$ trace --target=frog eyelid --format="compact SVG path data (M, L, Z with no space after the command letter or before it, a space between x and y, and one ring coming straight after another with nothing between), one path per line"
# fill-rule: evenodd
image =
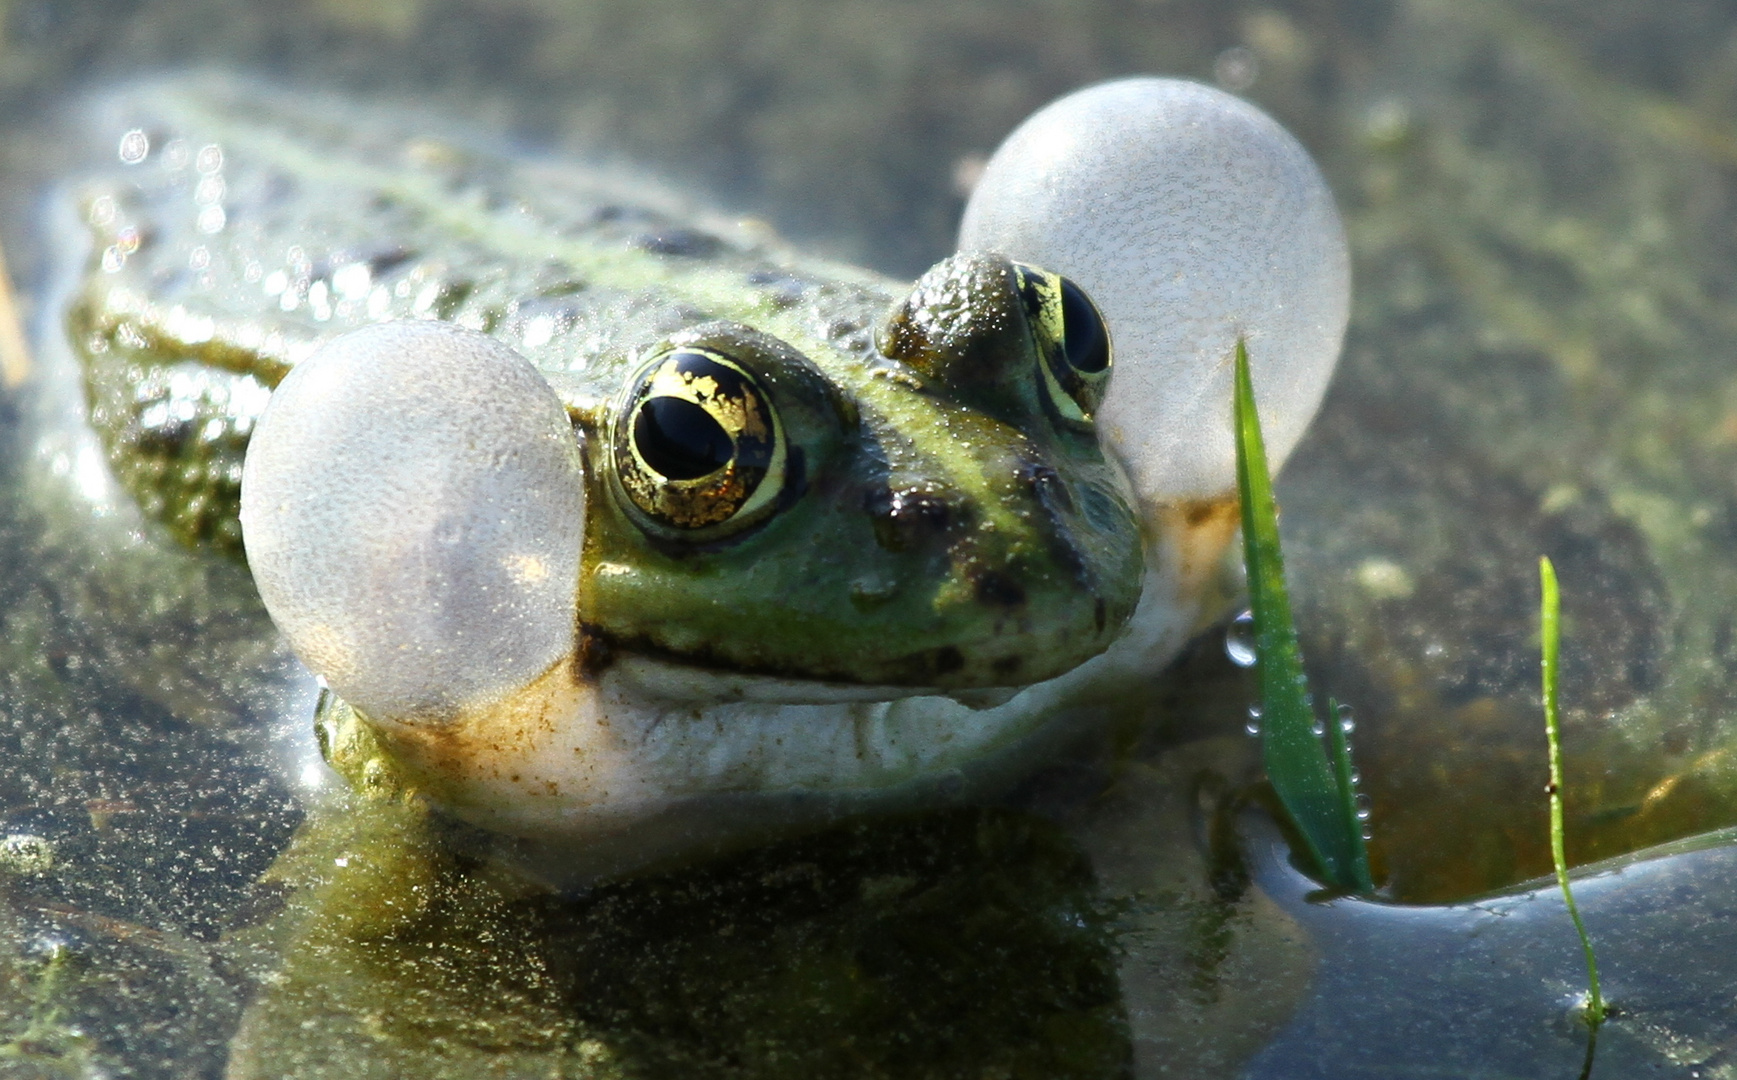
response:
M681 345L653 353L629 381L611 441L616 487L631 518L643 529L662 537L701 541L717 540L759 521L776 508L788 474L789 448L784 426L772 396L748 368L720 350L698 345Z
M1106 323L1096 306L1079 286L1061 275L1027 264L1013 263L1015 285L1038 347L1038 368L1045 399L1058 421L1067 427L1090 432L1094 427L1094 415L1102 399L1113 363L1113 350Z

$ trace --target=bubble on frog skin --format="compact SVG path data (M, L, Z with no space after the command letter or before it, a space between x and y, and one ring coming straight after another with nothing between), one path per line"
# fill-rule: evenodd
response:
M273 394L250 443L242 478L241 519L248 560L266 607L298 656L342 697L377 719L434 723L458 709L508 693L537 677L574 649L576 591L584 511L579 445L563 407L538 371L504 344L480 334L433 322L397 322L368 327L334 339L295 367Z
M1258 661L1258 653L1255 642L1254 618L1251 610L1244 609L1228 624L1225 634L1225 653L1234 665L1245 668L1251 667Z
M1234 490L1234 449L1231 434L1231 361L1238 336L1246 337L1271 468L1276 472L1313 416L1339 353L1349 310L1349 260L1344 232L1330 192L1308 153L1270 117L1220 89L1178 80L1135 78L1088 87L1051 104L1020 125L993 155L965 210L959 248L996 251L1072 278L1095 300L1111 331L1115 367L1096 424L1106 446L1121 459L1139 495L1148 503L1218 498Z
M150 139L145 131L136 128L128 131L121 137L118 146L118 155L121 162L128 165L139 164L145 160L150 151Z

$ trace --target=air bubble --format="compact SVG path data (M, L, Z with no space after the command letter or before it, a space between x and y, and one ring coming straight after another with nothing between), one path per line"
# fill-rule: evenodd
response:
M1311 724L1311 733L1317 737L1324 736L1326 729L1324 722L1317 717Z
M1258 654L1255 643L1254 620L1252 611L1245 609L1232 620L1226 630L1225 649L1227 657L1239 667L1247 668L1252 666L1257 662Z
M1372 813L1372 804L1368 795L1360 794L1355 797L1356 816L1359 821L1368 821Z
M125 133L120 140L118 148L119 159L125 164L137 164L145 160L150 151L150 139L142 129L132 129Z
M1338 706L1337 713L1340 729L1344 734L1349 735L1355 731L1355 719L1353 706L1342 704Z
M1248 719L1245 725L1246 732L1253 737L1261 734L1261 722L1263 715L1260 705L1250 705L1247 710Z

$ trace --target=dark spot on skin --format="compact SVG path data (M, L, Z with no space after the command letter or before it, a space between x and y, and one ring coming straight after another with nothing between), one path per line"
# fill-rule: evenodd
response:
M964 665L964 659L958 648L949 645L936 649L932 654L933 669L937 674L945 675L960 671Z
M865 496L864 509L871 516L877 541L885 550L904 551L923 546L929 541L945 533L954 522L953 509L940 497L927 491L870 490Z
M577 642L575 649L575 673L580 680L593 681L613 663L614 651L608 640L596 627L581 621L578 625Z
M632 240L633 246L648 253L680 257L702 258L714 255L723 244L718 237L698 230L685 228L671 228L641 235Z
M762 291L767 301L775 307L782 309L792 307L800 303L808 288L808 284L781 271L757 270L747 274L746 279L750 285Z
M1010 576L997 571L984 571L975 578L975 597L979 603L1002 607L1016 607L1026 603L1026 594L1022 585Z
M396 246L371 256L366 260L373 277L379 277L385 275L413 258L418 253L401 246Z
M1094 609L1094 621L1097 632L1101 634L1105 630L1107 621L1107 614L1105 601L1101 597L1096 599Z
M545 298L557 298L569 296L582 292L588 287L586 281L572 276L564 275L537 289L537 296Z
M1023 657L1016 655L1010 655L998 659L993 662L992 669L997 676L1010 677L1016 675L1023 663Z

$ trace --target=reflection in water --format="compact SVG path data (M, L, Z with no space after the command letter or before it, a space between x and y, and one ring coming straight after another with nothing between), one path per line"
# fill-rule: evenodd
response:
M1257 881L1334 962L1324 965L1296 1016L1245 1068L1249 1080L1413 1076L1576 1076L1587 1050L1588 1030L1578 1019L1587 976L1579 944L1555 884L1451 907L1400 907L1343 899L1324 904L1308 902L1314 885L1286 866L1283 846L1268 826L1251 821ZM1714 1078L1737 1076L1737 1021L1727 1005L1737 994L1737 835L1716 834L1583 870L1573 889L1598 949L1601 980L1613 1014L1599 1031L1593 1077L1630 1077L1660 1075Z
M263 986L241 1022L228 1077L557 1075L604 1076L1107 1077L1126 1075L1131 1054L1110 924L1085 856L1053 825L1009 811L964 811L907 821L849 826L696 869L604 885L573 901L549 896L448 846L448 830L414 809L375 801L314 814L263 883L283 894L281 910L237 938L258 952Z

